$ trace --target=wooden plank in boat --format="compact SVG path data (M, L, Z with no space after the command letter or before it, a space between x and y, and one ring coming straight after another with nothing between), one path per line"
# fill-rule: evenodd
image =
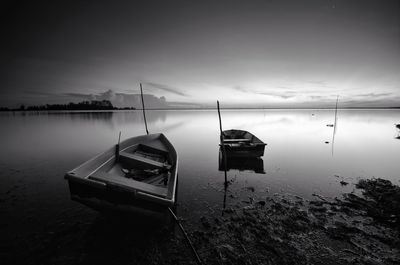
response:
M146 158L142 156L136 155L133 153L124 152L120 152L120 157L122 158L126 158L132 160L141 164L144 164L149 165L155 168L161 168L159 169L165 168L169 169L171 166L154 160Z
M246 138L242 139L224 139L224 142L229 142L227 143L232 142L248 142L252 141L249 139L245 139Z
M111 185L119 187L126 190L126 189L130 190L135 191L135 190L140 191L161 197L165 198L167 195L167 188L165 187L156 186L127 178L105 173L106 172L97 172L88 178L101 181Z
M157 155L164 157L168 155L168 150L166 150L164 145L161 144L163 143L158 143L158 148L155 147L148 144L146 144L140 143L138 149L143 151L149 153ZM153 142L152 142L153 145L157 143Z
M155 185L163 184L164 183L164 179L166 178L165 174L158 174L160 175L156 175L148 178L142 181L142 182L150 184Z

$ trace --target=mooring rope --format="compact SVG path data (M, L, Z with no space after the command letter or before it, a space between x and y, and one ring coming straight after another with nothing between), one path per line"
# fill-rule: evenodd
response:
M202 265L201 259L200 258L194 247L185 230L179 221L177 217L171 209L171 208L168 207L168 209L170 213L173 217L174 219L177 223L183 233L191 248L191 249L195 256L198 264L201 265Z

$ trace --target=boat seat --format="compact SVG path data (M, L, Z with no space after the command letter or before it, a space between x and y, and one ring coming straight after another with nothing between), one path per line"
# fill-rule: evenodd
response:
M127 160L130 162L134 162L134 164L139 165L146 168L151 168L168 169L168 171L171 167L171 165L147 158L142 156L136 155L134 153L130 153L122 151L119 155L122 161L123 160Z
M114 174L110 174L105 172L95 172L93 175L89 176L90 179L100 181L106 183L107 186L114 187L119 189L135 191L141 191L147 193L164 198L166 197L168 192L167 187L161 187L127 178L118 176Z
M161 146L154 146L155 143L152 144L154 145L149 145L141 143L138 146L137 151L142 151L146 153L149 153L155 156L166 156L168 155L168 151L164 148Z
M251 140L249 139L243 138L245 139L224 139L224 142L228 143L241 142L251 142Z

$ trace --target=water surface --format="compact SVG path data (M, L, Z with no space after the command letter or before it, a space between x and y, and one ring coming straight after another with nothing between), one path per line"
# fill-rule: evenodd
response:
M400 122L400 110L339 110L336 130L325 125L334 123L334 110L222 110L222 123L224 129L236 128L250 131L267 144L262 161L265 174L249 171L230 170L227 175L231 183L226 191L223 187L224 172L219 171L219 128L217 112L213 110L195 111L153 111L147 113L149 132L163 132L174 145L179 155L178 215L185 219L188 226L195 226L199 217L205 215L220 215L223 207L227 207L235 200L248 200L248 190L254 188L253 197L258 200L277 193L287 193L309 198L315 193L331 197L353 190L355 182L360 178L382 177L399 185L399 171L400 141L394 124ZM0 154L0 207L3 252L7 252L13 242L20 244L42 233L48 233L72 221L92 223L99 213L70 200L67 182L62 178L66 172L116 143L120 130L124 139L146 133L141 111L111 112L63 112L45 113L21 112L0 114L0 135L2 150ZM344 187L340 181L349 182Z

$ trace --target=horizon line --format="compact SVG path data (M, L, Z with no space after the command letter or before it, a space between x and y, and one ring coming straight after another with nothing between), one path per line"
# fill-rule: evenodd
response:
M128 111L143 110L143 108L135 108L129 109L123 108L119 108L107 110L95 110L97 109L89 110L91 109L83 110L85 109L79 110L30 110L24 109L26 110L16 109L1 109L0 107L0 112L105 112L124 111ZM220 107L220 109L231 110L331 110L336 108L304 107L295 107L291 108L285 107L230 107ZM145 108L145 110L217 110L217 107L206 107L204 108ZM342 107L337 109L341 110L352 109L400 109L400 106L394 107Z

